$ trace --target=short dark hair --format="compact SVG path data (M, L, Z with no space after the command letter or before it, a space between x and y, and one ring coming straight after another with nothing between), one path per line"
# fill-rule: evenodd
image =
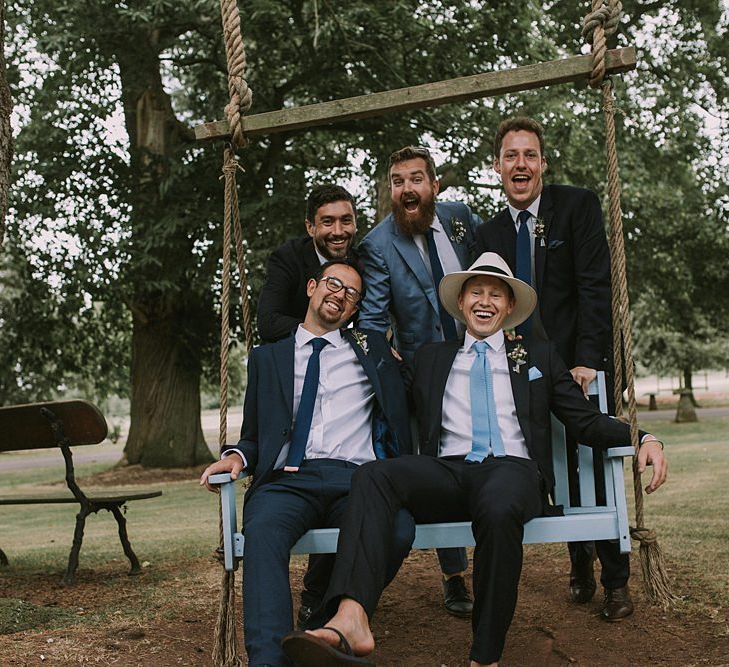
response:
M323 277L329 267L336 265L342 265L347 266L355 270L359 275L361 282L361 287L359 291L362 299L365 294L365 287L364 278L362 274L362 271L358 263L349 259L335 259L326 262L321 265L313 276L314 280L318 283Z
M311 191L307 200L306 219L314 225L315 220L315 216L318 209L327 204L340 201L346 201L350 203L356 219L356 205L353 196L344 188L335 184L328 183L315 186Z
M499 125L496 132L494 140L494 158L498 160L504 136L511 131L525 131L534 133L538 138L541 152L543 157L545 157L544 134L542 125L534 119L524 116L518 116L503 120Z
M423 159L426 164L426 172L431 181L437 180L435 162L430 152L426 147L406 146L390 154L388 169L388 180L393 165L409 160L418 159Z

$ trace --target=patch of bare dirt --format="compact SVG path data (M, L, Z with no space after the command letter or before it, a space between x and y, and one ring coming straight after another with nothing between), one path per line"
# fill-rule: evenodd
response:
M60 584L60 573L15 577L10 569L0 581L0 596L23 599L38 605L57 605L76 612L79 622L59 629L26 631L0 637L0 663L4 666L93 664L131 666L209 665L222 571L212 559L193 561L145 572L142 577L126 577L117 570L80 571L77 586L65 587ZM619 624L608 624L599 619L599 598L586 605L570 604L567 592L567 552L537 545L527 548L519 602L501 665L508 666L616 665L729 665L729 627L726 607L692 602L667 612L647 604L637 575L632 589L637 613ZM372 626L378 643L375 659L379 665L448 667L466 664L471 635L470 622L449 616L442 608L442 592L434 553L416 552L411 556L390 588L385 592ZM302 558L291 564L296 600L305 563ZM693 581L691 598L702 600L701 584Z
M187 481L199 478L206 466L204 465L182 468L144 468L138 464L132 465L120 465L98 473L79 478L79 484L97 487L111 486L146 485L163 482Z

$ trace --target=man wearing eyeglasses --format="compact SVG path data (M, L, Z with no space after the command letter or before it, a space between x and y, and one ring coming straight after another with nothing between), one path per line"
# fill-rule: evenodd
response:
M351 194L342 186L331 184L322 184L313 188L307 200L306 219L306 236L290 239L275 250L268 259L266 280L259 295L257 318L258 331L263 342L273 342L286 338L297 325L302 322L307 311L309 298L306 293L308 282L319 270L323 263L336 259L357 259L352 247L357 229L355 203Z
M243 520L245 538L244 569L244 636L250 667L290 664L279 645L282 637L292 630L293 611L289 581L289 551L301 536L311 528L338 527L346 505L352 474L362 463L412 452L405 390L397 363L383 334L343 328L357 311L363 290L362 279L355 265L343 259L325 263L316 276L307 282L308 307L304 321L287 339L254 348L250 356L241 438L236 445L224 447L221 460L208 467L200 478L203 485L211 474L229 471L235 480L243 469L255 477L245 497ZM406 511L396 518L391 579L414 539L414 521Z
M407 146L391 154L389 161L389 178L392 212L365 237L358 248L363 268L367 293L362 302L359 317L360 326L385 333L392 326L395 347L407 362L411 362L417 350L426 343L463 339L463 326L442 308L438 298L438 285L444 274L467 269L474 257L476 227L482 223L482 219L461 202L435 202L440 188L433 159L427 148ZM460 617L470 617L473 604L465 584L464 575L468 565L465 549L438 549L437 553L443 575L444 602L447 612Z

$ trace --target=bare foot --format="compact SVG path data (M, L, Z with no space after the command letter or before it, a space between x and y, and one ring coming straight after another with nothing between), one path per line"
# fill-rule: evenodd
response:
M334 627L342 633L347 640L355 656L364 656L373 652L375 647L374 639L370 629L368 619L363 607L352 599L344 598L340 603L336 614L327 622L326 626ZM339 645L339 638L336 633L325 628L307 632L335 647Z

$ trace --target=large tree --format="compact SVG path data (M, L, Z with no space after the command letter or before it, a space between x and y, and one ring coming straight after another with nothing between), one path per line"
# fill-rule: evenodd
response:
M10 186L10 168L12 160L12 153L13 145L10 118L12 110L12 101L7 76L5 57L5 0L0 0L0 141L0 247L2 244L4 236L8 194Z
M92 340L88 376L96 382L102 358L119 373L129 356L132 424L126 452L128 461L159 465L190 464L207 458L199 425L200 372L214 368L219 314L214 306L219 283L221 187L218 178L222 147L195 145L190 130L194 123L221 117L227 88L218 7L212 0L92 3L75 0L23 0L15 17L15 62L26 67L20 94L24 113L12 238L19 262L25 257L31 269L16 274L51 285L48 312L60 340L78 330L62 315L77 306ZM255 113L562 57L580 51L579 21L587 6L551 2L547 12L532 3L515 10L505 3L391 1L249 0L240 3ZM500 117L517 112L532 113L548 125L552 179L605 190L598 95L563 85L545 90L257 139L241 154L241 214L245 224L254 296L260 286L266 254L286 237L301 233L305 195L314 180L354 180L363 199L362 232L375 223L376 199L383 203L382 164L393 147L424 141L441 149L446 196L465 197L486 216L496 208L499 185L488 173L491 135ZM621 143L624 178L646 174L646 189L661 179L652 164L641 163L640 149L682 128L676 113L656 113L656 123L636 128L647 99L672 100L696 132L696 116L682 92L698 77L709 92L722 89L726 48L717 33L719 2L706 0L688 6L676 0L666 3L626 3L629 15L621 42L635 41L648 25L671 25L675 15L685 30L653 45L638 74L627 78L632 94L620 100L629 113L621 131L631 139ZM642 243L638 228L646 223L625 188L631 242ZM654 53L675 59L675 74ZM53 376L58 383L69 369L64 361ZM131 344L125 349L124 338L131 330ZM712 109L720 97L704 100ZM121 125L121 137L109 132Z

